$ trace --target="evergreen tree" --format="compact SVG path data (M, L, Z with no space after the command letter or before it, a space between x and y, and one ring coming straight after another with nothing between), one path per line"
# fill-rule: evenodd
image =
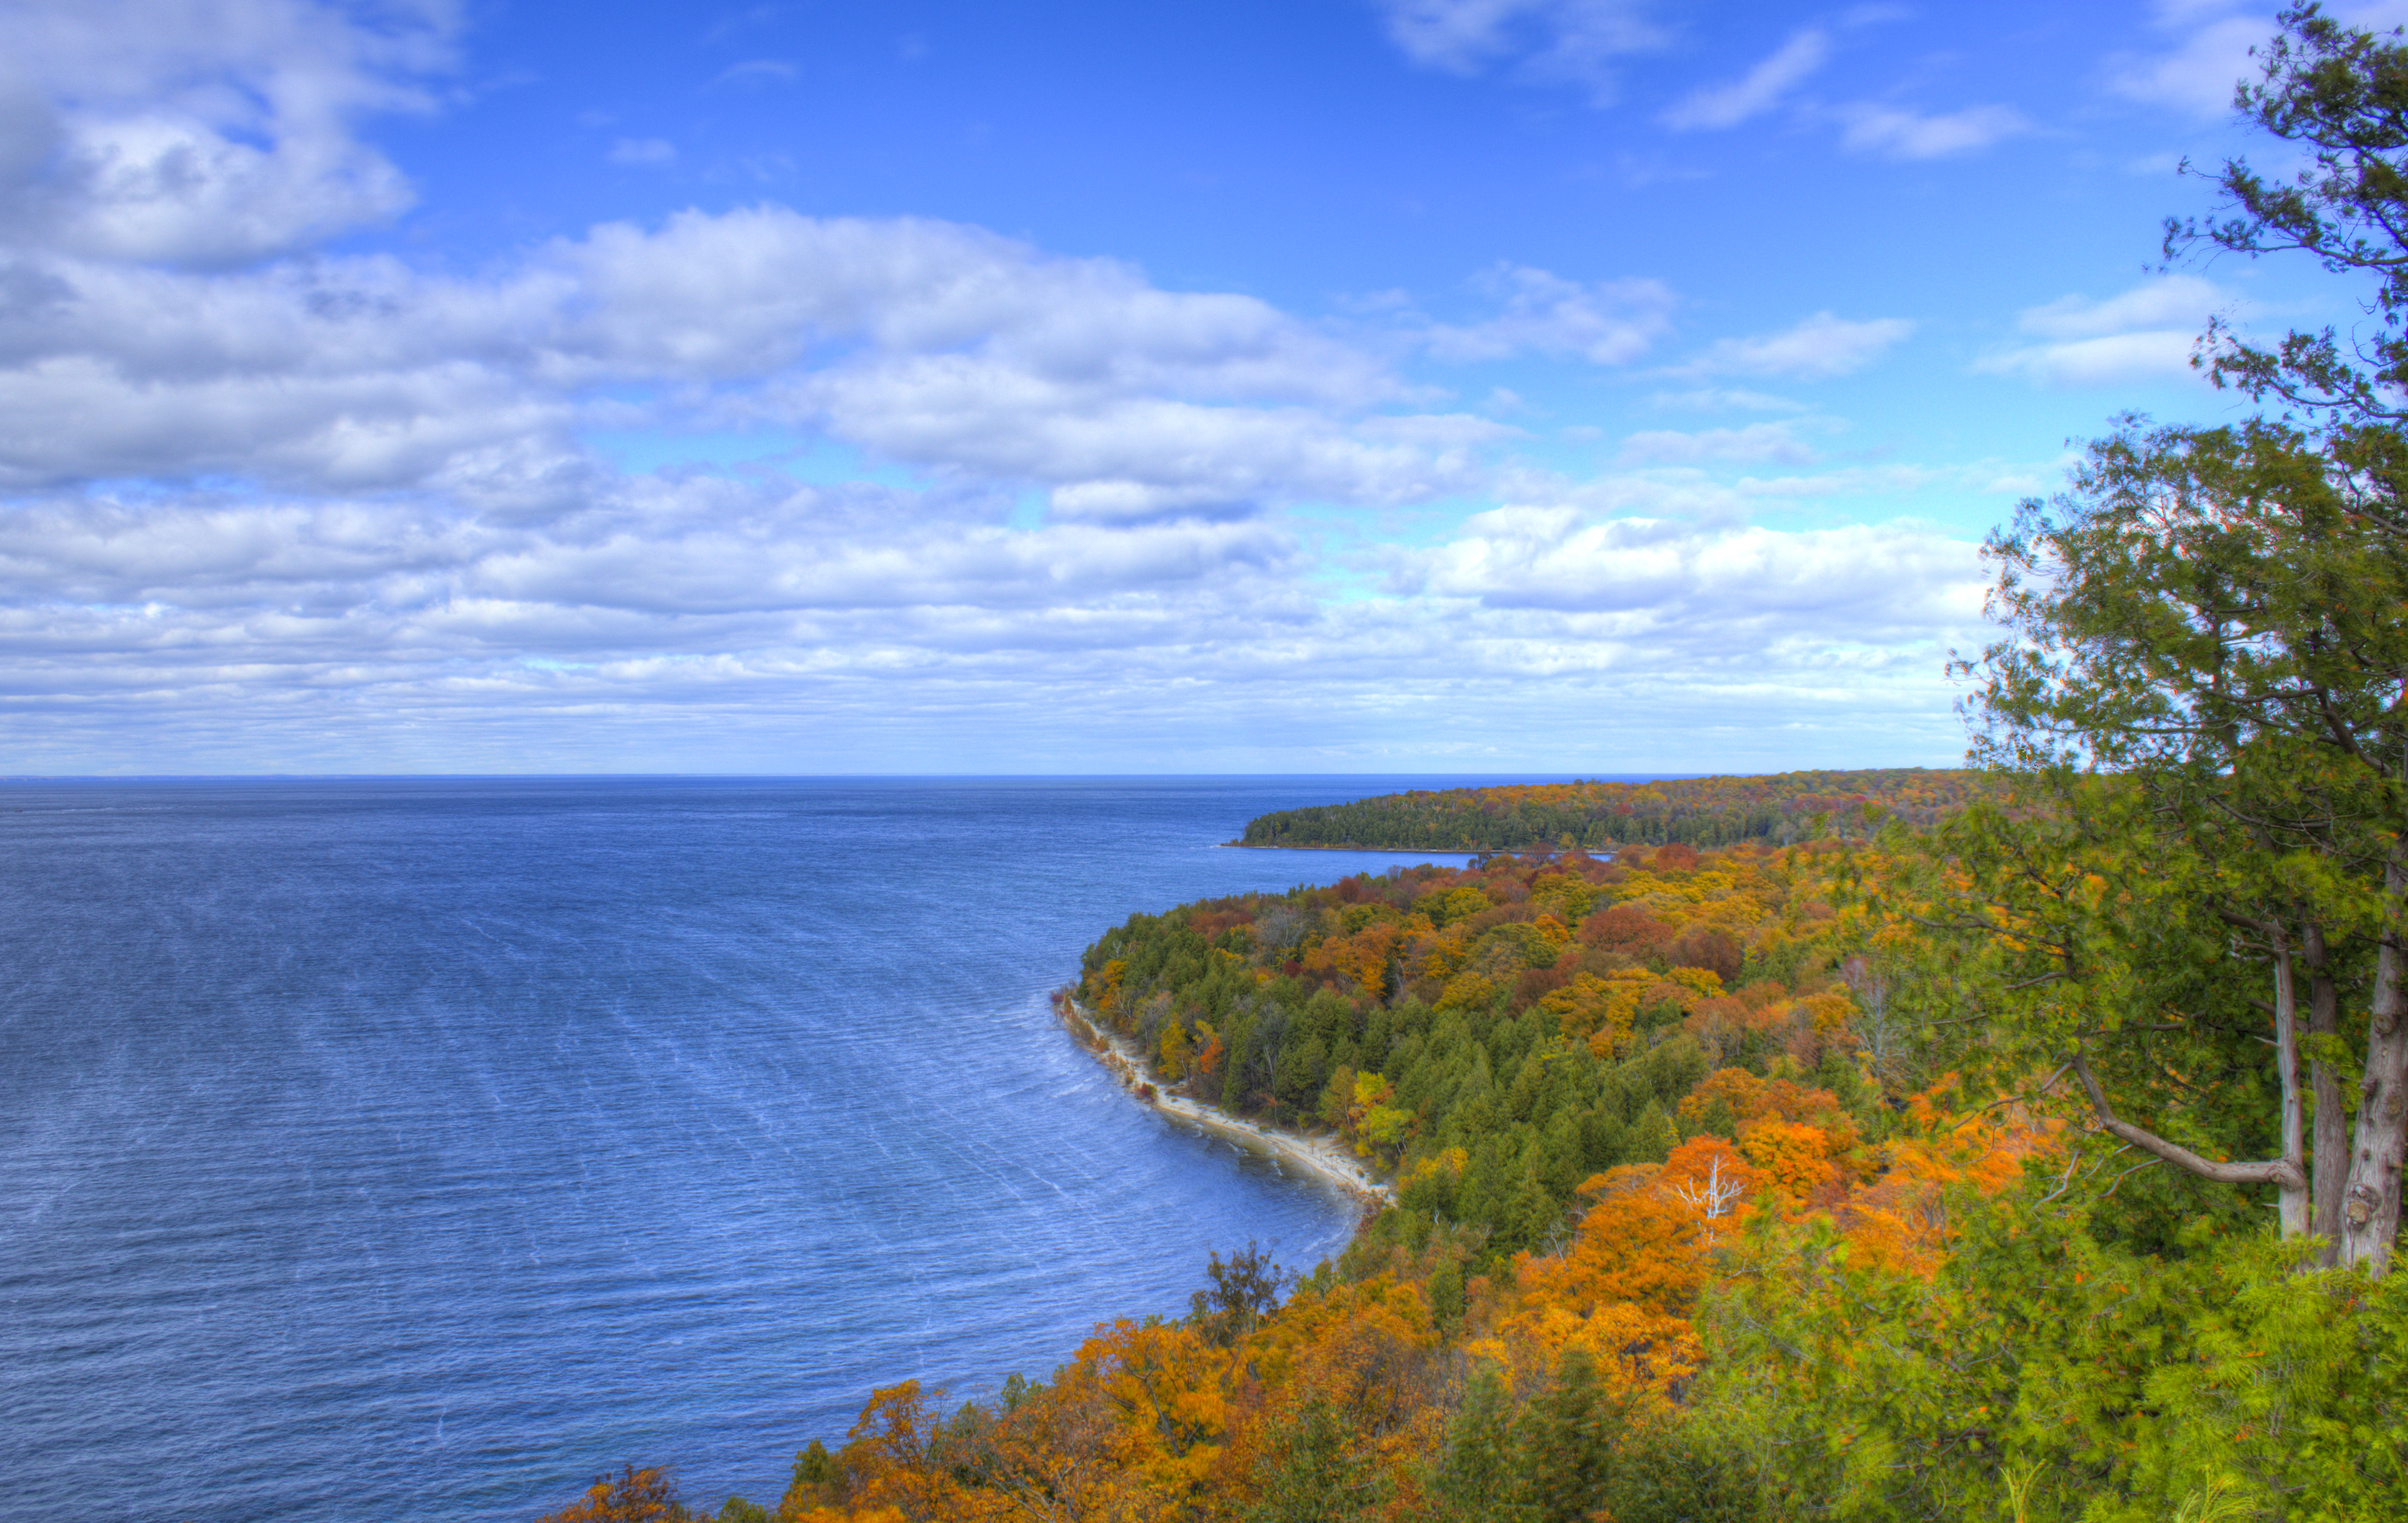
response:
M1466 1307L1466 1288L1460 1261L1451 1256L1432 1273L1426 1284L1426 1297L1433 1319L1442 1331L1452 1330L1462 1317Z
M1664 1162L1681 1141L1671 1122L1659 1102L1650 1099L1631 1130L1626 1146L1627 1157L1633 1162Z
M1526 1523L1534 1516L1527 1494L1527 1478L1514 1435L1512 1404L1500 1373L1493 1365L1473 1375L1461 1407L1450 1424L1445 1446L1429 1485L1446 1523Z
M1503 1257L1521 1250L1541 1248L1562 1217L1564 1208L1531 1172L1526 1172L1506 1202L1493 1241L1498 1254Z
M1606 1489L1606 1512L1615 1523L1755 1523L1761 1514L1760 1495L1752 1476L1737 1459L1699 1443L1688 1430L1661 1420L1641 1425L1625 1437Z
M1377 1479L1367 1458L1358 1452L1351 1424L1327 1398L1315 1394L1278 1427L1272 1445L1276 1458L1261 1487L1260 1499L1248 1514L1254 1523L1342 1523L1370 1516L1376 1501Z
M1621 1416L1607 1395L1590 1354L1575 1346L1559 1356L1555 1385L1532 1403L1525 1421L1522 1445L1537 1523L1585 1523L1606 1503L1614 1464L1614 1442Z

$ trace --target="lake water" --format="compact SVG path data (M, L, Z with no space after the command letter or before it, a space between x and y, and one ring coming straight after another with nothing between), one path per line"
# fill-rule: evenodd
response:
M15 1515L192 1521L527 1518L622 1461L674 1462L689 1502L774 1501L800 1444L840 1439L871 1387L911 1377L982 1398L1012 1370L1042 1377L1104 1317L1181 1313L1207 1254L1261 1240L1304 1268L1342 1246L1352 1214L1326 1189L1167 1123L1121 1091L1054 1023L1043 998L1107 925L1204 895L1287 887L1411 859L1217 849L1262 811L1457 781L1383 777L1109 781L378 780L0 784L0 1407Z

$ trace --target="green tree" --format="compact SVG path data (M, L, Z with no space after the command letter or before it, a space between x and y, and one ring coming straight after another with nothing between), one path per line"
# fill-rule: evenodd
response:
M2307 164L2288 178L2265 177L2236 156L2214 176L2234 214L2218 220L2168 219L2164 249L2170 260L2202 245L2253 258L2273 252L2307 252L2334 273L2357 272L2376 278L2372 307L2381 326L2354 334L2345 348L2331 328L2289 334L2270 349L2249 342L2221 320L2211 324L2197 359L2219 386L2235 386L2262 400L2270 394L2339 428L2408 420L2408 339L2400 332L2408 307L2408 50L2398 35L2353 29L2322 15L2319 5L2295 3L2281 13L2281 33L2259 50L2260 78L2237 85L2235 106L2243 117L2304 157Z
M1273 1461L1263 1482L1260 1500L1248 1515L1257 1523L1340 1523L1369 1515L1378 1499L1380 1478L1367 1458L1359 1452L1354 1429L1343 1413L1326 1397L1315 1394L1278 1425L1273 1434Z
M1606 1514L1616 1523L1756 1523L1761 1513L1760 1496L1753 1478L1736 1457L1714 1447L1684 1426L1668 1418L1640 1424L1625 1438L1607 1487Z
M1430 1274L1426 1283L1426 1293L1433 1319L1441 1331L1452 1330L1460 1322L1467 1305L1466 1287L1461 1260L1450 1255Z
M1299 1277L1273 1261L1269 1252L1251 1242L1225 1261L1216 1250L1211 1254L1207 1268L1208 1287L1192 1293L1190 1320L1215 1346L1230 1347L1251 1333L1279 1304L1282 1296Z
M2047 1199L2052 1184L2037 1180L2001 1201L1962 1193L1951 1201L1959 1244L1929 1282L1856 1264L1828 1224L1756 1220L1730 1245L1738 1261L1706 1324L1712 1353L1707 1432L1738 1460L1713 1488L1742 1509L1758 1487L1768 1514L1872 1520L1996 1517L2117 1523L2197 1517L2200 1499L2222 1499L2229 1516L2338 1522L2392 1515L2408 1465L2408 1277L2302 1273L2298 1246L2228 1236L2192 1243L2181 1257L2143 1256L2102 1241L2091 1210ZM1648 1468L1643 1437L1623 1446L1615 1480ZM1616 1523L1627 1516L1620 1490L1608 1493Z
M1584 1523L1605 1503L1614 1467L1614 1444L1623 1418L1618 1404L1610 1399L1588 1351L1573 1346L1559 1356L1555 1384L1532 1402L1523 1424L1522 1446L1535 1517L1542 1523Z
M1500 1373L1492 1365L1474 1374L1466 1389L1463 1403L1449 1425L1446 1440L1430 1480L1429 1489L1446 1523L1525 1523L1534 1516L1526 1495L1527 1477L1514 1436L1512 1401Z
M1632 1160L1664 1162L1680 1141L1676 1131L1662 1106L1656 1100L1650 1099L1631 1129L1625 1151Z
M1987 548L2000 576L1990 606L2011 633L1965 668L1979 679L1977 757L2035 779L2044 805L2016 849L1997 854L2028 879L2057 874L2057 915L1999 888L2017 875L1987 874L1990 930L2027 950L2041 942L2050 966L2011 980L2007 1026L2056 1025L2057 1061L2081 1084L2106 1131L2203 1178L2279 1188L2287 1231L2310 1229L2297 1001L2299 957L2345 935L2376 943L2362 1053L2344 1053L2337 1032L2315 1050L2324 1113L2318 1160L2342 1261L2384 1269L2399 1227L2403 1142L2408 1142L2408 1029L2399 939L2408 871L2408 541L2359 507L2389 461L2359 452L2370 434L2317 440L2278 424L2145 433L2129 422L2093 448L2071 490L2045 509L2032 502ZM2093 1060L2098 1037L2211 1024L2171 995L2175 971L2212 961L2263 975L2274 1110L2272 1159L2226 1163L2128 1119ZM2363 1076L2354 1138L2340 1155L2338 1067L2357 1058ZM2004 833L2003 815L1974 810L1971 830ZM2222 947L2201 928L2203 918L2224 928ZM2082 885L2107 883L2084 904ZM2038 838L2071 820L2057 843Z
M2377 34L2334 22L2314 4L2294 4L2282 14L2282 33L2260 51L2260 78L2238 86L2237 108L2305 162L2288 178L2267 178L2235 157L2215 177L2233 214L2216 221L2169 221L2164 246L2170 258L2199 246L2255 257L2272 252L2306 251L2330 272L2372 277L2372 323L2343 343L2332 329L2290 333L2270 349L2248 342L2225 324L2212 325L2195 359L2216 381L2294 407L2320 427L2353 547L2389 551L2365 560L2393 561L2408 530L2401 488L2408 452L2400 429L2408 413L2408 47L2399 32ZM2400 902L2408 885L2396 851L2384 867L2384 910L2372 1000L2373 1037L2365 1054L2349 1175L2339 1198L2317 1187L2316 1226L2339 1234L2344 1260L2380 1264L2398 1232L2401 1160L2408 1131L2408 1012L2401 994ZM2388 734L2370 734L2364 707L2329 722L2319 738L2361 762L2396 791L2402 774ZM2367 616L2388 589L2382 582L2336 596L2327 651L2349 659L2352 636L2400 617L2397 601ZM2377 698L2394 651L2372 651L2355 687ZM2318 1019L2328 1000L2320 944L2305 947Z
M1325 1085L1328 1053L1318 1036L1307 1036L1301 1040L1290 1039L1276 1064L1274 1089L1279 1099L1301 1112L1312 1107Z

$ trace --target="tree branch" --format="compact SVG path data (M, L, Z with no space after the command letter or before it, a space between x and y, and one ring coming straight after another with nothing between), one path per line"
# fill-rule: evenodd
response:
M2216 1162L2116 1117L2083 1055L2078 1050L2070 1065L2084 1086L2102 1128L2118 1138L2200 1177L2218 1183L2238 1185L2272 1184L2297 1189L2307 1186L2299 1167L2287 1160L2246 1162Z

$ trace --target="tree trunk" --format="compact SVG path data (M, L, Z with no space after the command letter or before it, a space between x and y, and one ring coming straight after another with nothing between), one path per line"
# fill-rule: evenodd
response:
M2403 1005L2401 950L2397 919L2408 884L2408 842L2394 844L2386 872L2386 924L2377 957L2365 1070L2342 1213L2341 1261L2344 1266L2364 1265L2376 1276L2386 1273L2400 1222L2403 1142L2408 1142L2408 1018Z
M2338 1262L2349 1153L2349 1124L2340 1075L2330 1062L2313 1057L2310 1064L2314 1108L2312 1141L2313 1232L2327 1245L2319 1261L2327 1268ZM2322 927L2312 921L2303 926L2302 951L2310 980L2310 1036L2319 1039L2339 1035L2339 989L2332 974ZM2315 1050L2325 1049L2320 1040Z
M2269 947L2275 977L2275 1052L2280 1088L2282 1160L2290 1166L2287 1175L2278 1180L2278 1212L2281 1235L2286 1238L2304 1237L2311 1230L2310 1181L2305 1169L2303 1105L2298 1069L2297 1010L2296 980L2288 936L2283 928L2272 929Z

